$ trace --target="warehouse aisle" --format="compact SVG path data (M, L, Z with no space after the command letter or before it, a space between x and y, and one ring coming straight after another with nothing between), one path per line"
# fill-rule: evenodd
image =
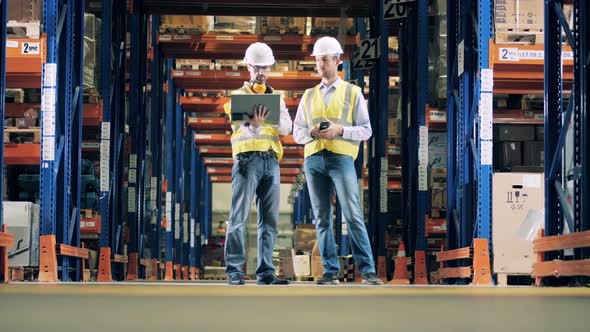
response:
M332 287L299 284L283 287L270 287L251 284L241 287L231 287L216 283L168 283L66 284L52 284L0 285L0 321L2 331L178 331L183 330L206 331L411 331L490 331L504 330L531 331L588 331L590 320L586 310L590 307L590 288L540 288L400 287L369 287L356 285Z

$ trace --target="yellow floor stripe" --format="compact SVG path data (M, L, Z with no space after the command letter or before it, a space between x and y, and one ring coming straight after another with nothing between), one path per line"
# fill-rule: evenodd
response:
M565 288L508 287L434 286L366 286L357 285L321 286L298 284L287 286L259 286L251 283L244 286L230 286L222 284L208 283L117 283L101 284L97 283L85 284L65 284L61 283L53 284L24 284L12 284L0 286L0 294L77 295L141 296L465 296L536 297L590 297L590 288Z

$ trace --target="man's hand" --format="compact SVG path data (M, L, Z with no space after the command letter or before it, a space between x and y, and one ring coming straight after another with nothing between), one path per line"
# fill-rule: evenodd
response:
M343 131L343 126L342 126L331 121L327 119L325 120L330 123L329 127L325 129L321 130L319 130L319 137L325 139L333 139L334 137L341 136ZM313 134L313 129L312 132Z
M269 111L267 107L264 105L255 105L252 111L253 115L252 116L248 115L249 119L250 117L249 123L253 128L257 128L261 126L269 115Z

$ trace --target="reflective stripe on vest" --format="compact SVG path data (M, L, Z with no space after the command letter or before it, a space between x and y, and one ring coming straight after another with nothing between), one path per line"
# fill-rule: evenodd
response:
M251 135L244 135L244 129L239 126L231 126L235 129L231 136L232 154L234 158L240 153L256 151L267 151L270 149L274 150L277 154L277 158L281 160L283 153L282 145L277 131L274 127L262 126L258 131L258 133L251 133ZM239 89L231 93L233 94L255 94L248 86L245 85ZM231 118L231 108L228 101L225 106L225 110Z
M353 126L353 120L354 116L351 116L351 111L354 107L353 100L353 92L354 86L346 82L342 82L343 86L339 86L334 93L328 105L325 104L319 88L319 85L307 91L306 101L304 105L306 105L306 115L309 128L316 126L327 119L337 124L344 126ZM333 152L351 156L356 159L358 152L358 148L361 142L347 139L337 136L330 140L320 138L306 144L305 149L305 156L308 156L323 149L326 149ZM339 113L337 108L341 106ZM316 112L314 117L314 106Z

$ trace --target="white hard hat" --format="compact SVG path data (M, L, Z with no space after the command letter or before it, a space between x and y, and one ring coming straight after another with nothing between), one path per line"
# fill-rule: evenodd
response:
M268 45L264 43L257 42L250 45L246 50L245 55L244 62L251 65L258 66L269 66L275 64L275 59L273 53L271 49Z
M335 38L331 37L323 37L318 39L314 45L313 50L312 56L320 56L328 54L342 54L344 53L339 42Z

